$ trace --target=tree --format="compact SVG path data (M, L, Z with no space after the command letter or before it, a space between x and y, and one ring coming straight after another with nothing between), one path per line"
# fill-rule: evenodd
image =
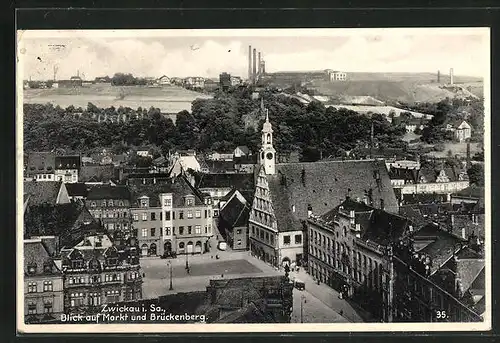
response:
M482 164L473 164L467 171L470 183L475 185L478 186L484 186L484 169Z

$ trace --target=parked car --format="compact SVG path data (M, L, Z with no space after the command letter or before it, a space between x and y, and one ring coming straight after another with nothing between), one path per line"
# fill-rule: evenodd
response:
M225 251L227 248L227 243L222 241L221 240L218 244L218 249L222 251Z
M299 290L305 290L305 283L303 281L299 280L296 279L295 282L295 288L297 288Z
M166 252L162 255L160 256L162 260L163 259L176 258L177 253L172 251L170 252Z

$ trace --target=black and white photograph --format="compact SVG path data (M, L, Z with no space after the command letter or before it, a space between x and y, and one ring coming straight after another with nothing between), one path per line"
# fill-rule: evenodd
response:
M488 28L436 28L145 30L26 30L17 32L17 323L19 332L189 332L412 331L487 330L491 329L490 118L490 32Z

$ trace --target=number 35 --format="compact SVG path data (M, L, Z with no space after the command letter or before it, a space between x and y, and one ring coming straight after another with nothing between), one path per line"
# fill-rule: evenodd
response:
M436 311L436 318L439 319L443 319L447 318L446 311L442 310L444 311Z

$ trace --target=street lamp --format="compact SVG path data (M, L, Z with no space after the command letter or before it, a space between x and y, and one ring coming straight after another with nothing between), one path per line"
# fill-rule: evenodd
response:
M169 262L168 263L170 270L170 285L169 290L173 290L173 286L172 273L172 264L173 263Z
M303 323L303 305L305 301L305 295L302 294L301 297L300 309L300 313L301 323Z
M186 267L184 268L188 269L189 268L188 257L189 253L190 252L186 251Z

